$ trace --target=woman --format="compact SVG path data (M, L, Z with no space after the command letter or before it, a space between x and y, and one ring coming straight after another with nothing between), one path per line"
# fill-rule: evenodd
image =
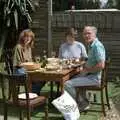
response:
M29 29L25 29L27 30L23 30L20 34L18 44L16 45L14 57L14 62L13 63L15 67L19 67L18 68L23 66L23 64L21 63L28 62L32 62L32 49L35 37L34 33Z
M24 30L20 33L20 34L18 43L15 48L14 59L13 64L15 69L14 70L15 73L20 74L25 74L25 69L23 67L23 63L26 62L32 62L32 48L34 43L35 35L30 29L26 29ZM40 94L40 90L45 83L36 83L38 84L33 83L32 88L32 92L34 92L38 94L38 95Z

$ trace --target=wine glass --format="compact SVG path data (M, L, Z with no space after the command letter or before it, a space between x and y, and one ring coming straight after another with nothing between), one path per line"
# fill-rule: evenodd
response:
M53 51L51 53L52 58L55 58L56 57L56 53L57 52Z
M60 59L59 63L60 65L60 71L62 71L64 63L63 59Z
M35 61L36 63L40 63L40 56L35 56Z

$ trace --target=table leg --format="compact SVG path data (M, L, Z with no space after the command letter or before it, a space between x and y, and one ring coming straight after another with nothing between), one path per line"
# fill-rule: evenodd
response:
M50 98L53 99L53 81L51 81L50 84Z
M61 95L64 91L64 81L62 79L60 83Z
M60 83L59 82L55 83L57 84L57 95L58 95L60 91L59 92Z
M32 77L28 76L28 91L31 92L32 92Z

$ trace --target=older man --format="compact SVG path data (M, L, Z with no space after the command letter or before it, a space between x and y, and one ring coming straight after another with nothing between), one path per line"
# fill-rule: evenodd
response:
M88 59L86 64L84 68L80 70L80 75L78 75L74 78L70 80L65 83L65 90L69 92L74 99L75 99L76 94L75 89L76 86L93 85L98 85L100 84L101 76L101 72L105 65L105 49L103 45L98 39L96 35L97 34L97 30L96 27L92 26L85 26L83 30L83 37L85 41L88 45ZM82 91L81 94L79 101L80 105L79 106L81 111L85 109L88 105L89 103L86 97L85 92L86 91Z

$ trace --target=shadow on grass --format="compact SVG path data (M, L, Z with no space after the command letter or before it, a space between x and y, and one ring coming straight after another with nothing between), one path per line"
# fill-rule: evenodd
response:
M8 109L8 116L15 118L18 117L19 114L18 109L11 106L9 106ZM4 104L0 103L0 116L1 114L3 117L4 112L3 114L4 109L3 111L3 105ZM9 119L8 118L8 120L9 120ZM11 118L11 120L12 120L12 119Z
M61 113L60 115L60 112L51 104L49 104L48 107L48 114L49 120L63 120L63 117ZM40 106L32 112L32 116L33 120L40 120L44 120L45 116L44 110L44 106ZM40 118L41 118L42 119L40 119Z
M32 120L45 120L45 118L44 107L46 106L42 105L38 107L31 112L31 116ZM56 108L55 109L53 105L49 105L49 109L48 114L49 120L63 120L63 117L57 109ZM17 108L9 107L8 110L8 120L13 120L11 119L17 120L19 116L19 112ZM0 103L0 115L3 116L3 105L4 104Z

